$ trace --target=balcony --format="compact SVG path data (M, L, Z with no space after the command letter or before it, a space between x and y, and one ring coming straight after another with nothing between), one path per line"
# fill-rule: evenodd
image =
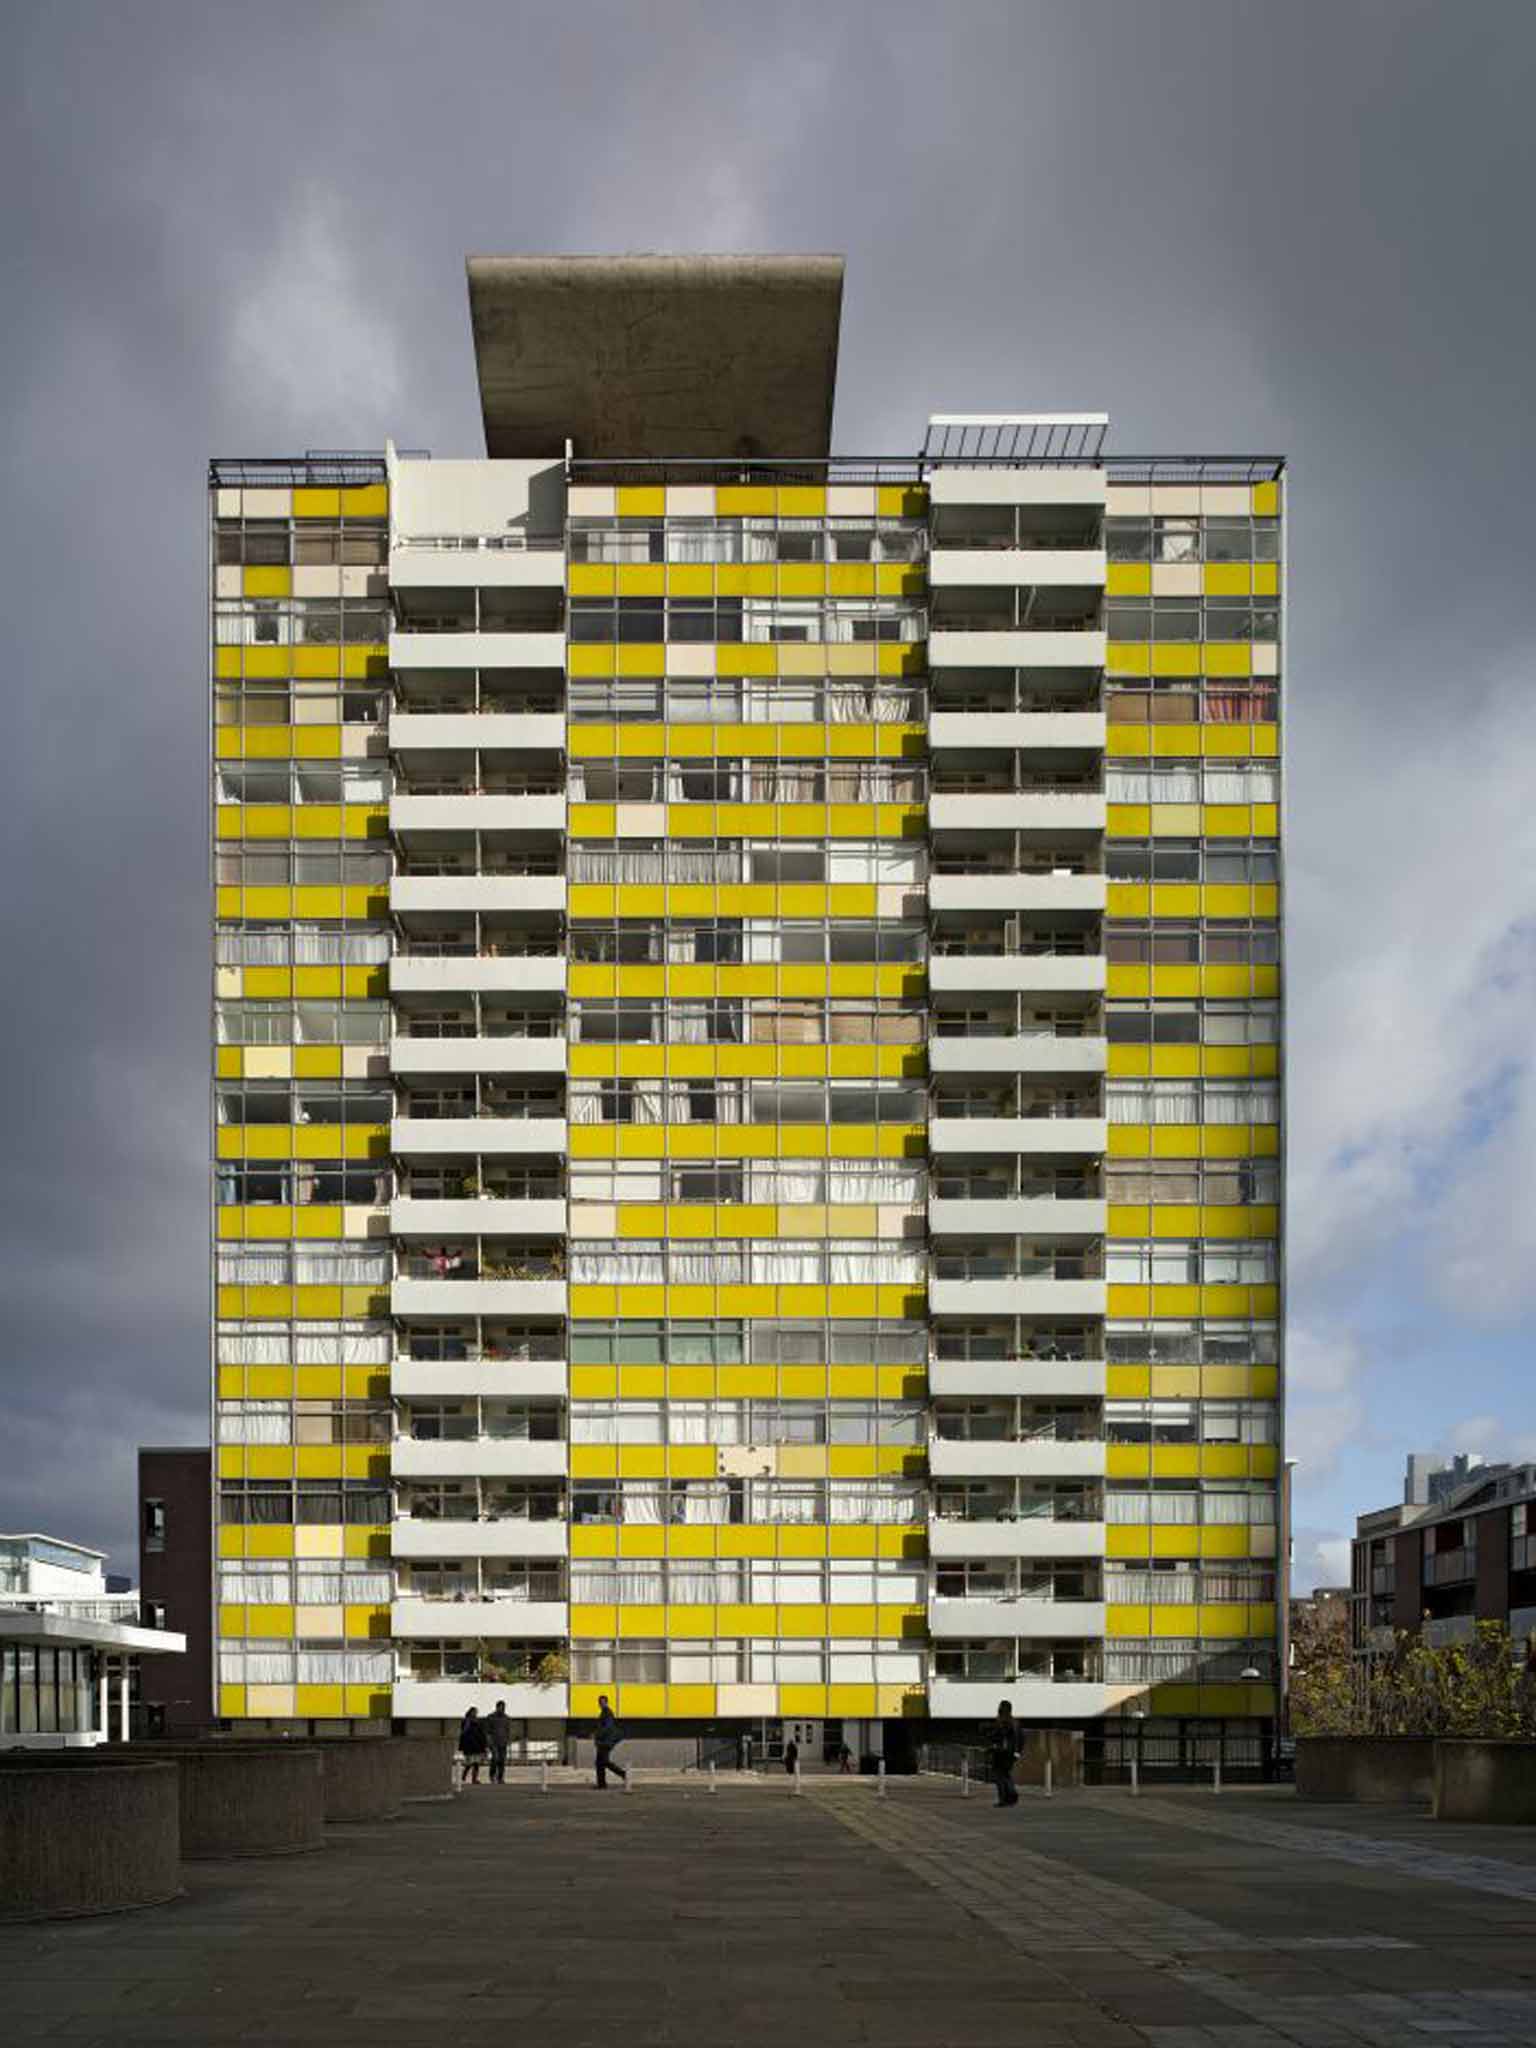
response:
M388 1062L391 1073L400 1076L442 1074L565 1074L567 1061L567 1040L562 1036L532 1037L521 1035L455 1037L421 1034L392 1038Z
M935 507L1020 505L1103 507L1107 499L1107 474L1101 467L1060 464L1009 467L957 464L952 467L941 462L932 467L929 476L930 503ZM987 1714L995 1710L995 1699Z
M461 1438L420 1438L399 1434L392 1440L391 1472L395 1479L484 1477L565 1478L568 1462L568 1446L564 1440L480 1436Z
M450 1237L502 1233L562 1236L566 1227L566 1204L563 1197L512 1199L486 1195L456 1199L397 1198L390 1206L390 1232L397 1237Z
M927 1044L930 1074L1008 1074L1099 1075L1107 1070L1107 1040L1096 1036L1072 1036L1045 1031L989 1037L980 1033L932 1036Z
M396 1278L391 1286L390 1309L391 1315L454 1318L481 1315L526 1316L565 1316L567 1309L567 1285L563 1278L502 1279L498 1278Z
M928 1132L930 1151L935 1154L992 1153L1103 1155L1107 1148L1107 1121L1101 1116L966 1117L937 1115L931 1119Z
M932 912L978 912L1005 915L1018 912L1103 914L1106 903L1106 881L1102 874L1019 872L959 874L933 873L928 882L928 902Z
M1100 629L1032 630L1028 628L956 627L931 629L927 643L930 669L1000 667L1036 670L1050 668L1103 669L1106 659L1106 634Z
M564 1157L568 1144L568 1127L564 1117L471 1115L460 1117L396 1117L391 1124L391 1151L397 1154L460 1154L505 1156L551 1154Z
M457 1359L420 1359L402 1355L394 1361L391 1373L391 1392L398 1397L455 1399L465 1397L512 1398L565 1398L568 1385L567 1360L480 1356Z
M396 1718L427 1718L458 1723L472 1705L485 1717L500 1703L513 1718L537 1721L563 1720L569 1713L569 1686L563 1683L545 1686L523 1683L396 1678L393 1688L391 1711Z
M1033 587L1080 587L1102 590L1108 577L1105 551L1095 548L972 547L951 545L936 537L929 554L929 587L936 591Z
M1106 1610L1103 1602L1000 1596L992 1598L932 1598L929 1603L928 1634L936 1639L984 1639L1000 1637L1062 1639L1102 1639L1106 1628Z
M928 1448L930 1474L935 1478L954 1477L1102 1478L1106 1469L1106 1444L1101 1440L1061 1440L1047 1436L1012 1441L931 1437Z
M1010 1699L1015 1717L1023 1720L1078 1719L1101 1716L1108 1711L1109 1689L1101 1682L1072 1682L1014 1678L971 1681L935 1678L928 1684L928 1704L930 1719L961 1719L983 1723L994 1718L1000 1696Z
M568 1637L569 1611L566 1602L531 1601L512 1598L427 1598L406 1596L396 1598L391 1607L391 1636L397 1639L449 1640L490 1638L519 1640Z
M393 913L514 913L520 915L536 912L562 914L566 906L566 881L562 875L497 874L481 872L428 875L395 873L390 882L390 908Z
M565 719L560 713L520 713L485 711L394 711L388 721L388 747L391 754L407 754L418 751L471 750L480 752L526 750L559 753L565 748Z
M389 664L395 670L425 669L430 670L565 668L565 638L562 631L473 631L404 630L391 632L389 643Z
M1103 1557L1106 1546L1106 1525L1101 1521L1053 1519L1035 1516L1014 1520L964 1521L933 1517L928 1524L929 1555L934 1559L1079 1558Z
M396 1559L509 1558L528 1559L567 1556L569 1548L568 1526L564 1519L534 1520L512 1515L495 1521L402 1517L394 1519L389 1531L391 1555Z
M931 1316L1007 1316L1030 1315L1071 1317L1104 1315L1106 1304L1106 1284L1103 1278L1010 1277L930 1279L929 1304Z
M1103 1398L1106 1391L1106 1368L1102 1358L1037 1358L1004 1360L976 1359L933 1359L928 1372L930 1396L1074 1397L1081 1396Z
M929 987L933 994L1101 994L1107 985L1107 965L1103 953L1097 950L1081 953L932 953L928 965Z
M1102 834L1106 823L1106 800L1101 790L1059 787L1052 788L939 791L929 797L929 824L932 832L989 830L1022 831L1046 834L1072 831Z
M480 789L429 793L395 792L390 797L390 830L402 836L417 832L516 832L563 833L566 826L566 796L560 791L489 792Z

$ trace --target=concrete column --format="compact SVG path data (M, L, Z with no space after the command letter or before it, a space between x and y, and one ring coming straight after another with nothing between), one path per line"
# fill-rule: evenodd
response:
M130 1738L129 1690L130 1678L129 1657L125 1654L119 1659L119 1741L126 1744Z
M102 1742L106 1742L110 1737L110 1698L109 1659L104 1651L98 1654L97 1671L97 1731Z

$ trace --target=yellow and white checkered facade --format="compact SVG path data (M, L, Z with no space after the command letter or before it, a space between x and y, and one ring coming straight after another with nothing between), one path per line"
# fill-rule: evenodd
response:
M218 1712L233 1723L454 1718L502 1699L535 1743L591 1717L603 1692L628 1727L700 1733L834 1722L861 1748L877 1723L974 1723L1008 1695L1022 1719L1110 1731L1133 1712L1166 1724L1273 1717L1279 1559L1281 470L1277 464L929 460L855 465L439 464L385 457L214 465L211 489ZM463 471L458 521L412 510L423 477Z

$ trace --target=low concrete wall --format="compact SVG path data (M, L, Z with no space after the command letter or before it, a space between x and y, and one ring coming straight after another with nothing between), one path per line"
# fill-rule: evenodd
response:
M28 1752L0 1758L0 1922L50 1919L146 1907L177 1897L181 1889L178 1778L170 1763L124 1762L97 1752L63 1752L47 1757Z
M1316 1802L1402 1804L1428 1803L1433 1793L1434 1747L1433 1738L1302 1737L1296 1742L1296 1793L1299 1798Z
M400 1776L401 1797L408 1802L451 1798L453 1793L453 1764L455 1745L451 1739L434 1736L392 1738L389 1745L395 1753Z
M325 1792L320 1756L314 1746L214 1740L196 1743L145 1743L118 1753L146 1760L163 1759L176 1765L179 1775L182 1857L188 1859L281 1855L318 1850L324 1846Z
M1536 1825L1536 1741L1442 1740L1434 1744L1433 1815L1436 1820Z
M380 1821L396 1817L402 1808L404 1767L397 1754L402 1744L387 1737L320 1741L314 1744L323 1766L325 1822Z

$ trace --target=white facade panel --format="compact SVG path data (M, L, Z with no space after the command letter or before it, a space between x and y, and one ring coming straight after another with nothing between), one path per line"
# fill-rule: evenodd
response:
M975 911L1008 913L1017 911L1102 913L1105 907L1107 884L1103 874L933 874L928 883L929 906L934 911Z
M478 1397L507 1399L564 1398L568 1388L568 1366L564 1360L470 1359L455 1361L398 1357L391 1368L391 1392L398 1398L432 1398L453 1399Z
M480 751L529 750L563 752L565 745L565 720L558 714L455 713L395 712L389 717L388 744L393 754L422 750L476 750Z
M1006 1316L1029 1315L1056 1317L1101 1316L1105 1313L1107 1297L1103 1279L1013 1279L934 1279L929 1286L930 1313L939 1316Z
M967 1237L997 1235L1043 1238L1077 1236L1103 1237L1107 1226L1107 1203L1101 1199L1024 1197L987 1199L930 1199L928 1215L931 1234Z
M928 484L933 505L1104 505L1108 479L1104 468L1088 466L1047 466L1011 468L937 464L929 471Z
M448 1317L479 1315L565 1315L568 1292L564 1280L396 1279L391 1288L391 1314Z
M568 1525L562 1520L533 1520L514 1517L486 1521L397 1517L390 1526L390 1551L395 1558L433 1560L475 1557L536 1558L566 1557L569 1549Z
M928 569L930 586L935 589L1045 586L1102 588L1106 580L1106 555L1099 549L968 548L948 545L939 537L931 547Z
M390 905L392 912L471 913L522 912L540 911L561 914L566 906L566 878L558 875L515 875L458 873L431 876L396 874L390 880Z
M1055 831L1104 833L1107 815L1106 800L1101 792L1090 790L1023 790L1008 792L935 793L929 800L929 822L931 830L1000 830L1048 833Z
M1099 1717L1108 1711L1108 1688L1101 1683L1074 1683L1024 1679L973 1681L934 1679L928 1687L929 1710L931 1718L991 1721L1001 1698L1008 1697L1016 1719L1035 1721L1045 1719L1076 1720Z
M490 1714L499 1702L514 1719L553 1723L564 1719L569 1713L569 1686L563 1683L542 1686L530 1683L478 1682L397 1678L393 1687L391 1712L398 1719L424 1718L458 1723L472 1705L484 1716Z
M406 1076L417 1074L564 1074L566 1069L566 1038L497 1037L461 1038L397 1037L390 1041L389 1066L391 1074Z
M566 1637L569 1632L569 1611L565 1602L538 1602L509 1599L462 1600L425 1599L408 1596L394 1600L391 1610L391 1635L398 1639L456 1640L485 1638L517 1640Z
M391 548L389 570L391 585L406 589L521 588L564 590L565 560L561 546L529 548L502 546L435 547L410 545Z
M1106 1368L1103 1360L1030 1360L999 1361L983 1360L934 1360L928 1370L930 1397L1014 1397L1103 1398L1106 1391Z
M392 993L451 994L465 992L496 993L564 993L567 966L563 956L489 955L413 955L397 953L390 959L390 985Z
M567 1444L561 1440L506 1439L485 1437L466 1440L419 1439L398 1435L393 1442L391 1456L392 1473L396 1479L485 1477L564 1478L567 1468Z
M931 1519L928 1526L929 1554L936 1559L1035 1558L1086 1558L1104 1556L1106 1529L1102 1522L1056 1520L1034 1517L1012 1522Z
M1107 1150L1107 1122L1101 1118L953 1118L937 1117L929 1125L929 1149L935 1153L983 1153L990 1152L1102 1154Z
M963 954L933 953L929 962L929 988L935 993L1098 993L1106 989L1107 967L1103 954Z
M435 670L564 668L565 639L561 632L426 632L392 631L389 641L390 668Z
M487 1117L455 1119L395 1118L391 1127L391 1148L395 1153L518 1155L566 1154L568 1128L563 1118L503 1118Z
M397 1198L390 1206L390 1230L397 1236L432 1237L495 1234L565 1234L567 1209L563 1198L505 1199L481 1197L455 1200Z
M1080 1478L1102 1477L1106 1469L1106 1445L1101 1441L1059 1441L1045 1438L1015 1442L934 1438L929 1443L929 1468L934 1477L1005 1477Z
M934 711L929 723L929 741L931 750L1002 748L1013 752L1068 748L1102 752L1106 743L1107 723L1103 712L957 712Z
M927 643L931 669L994 667L1035 669L1052 668L1102 669L1106 659L1106 635L1098 630L1031 631L1022 629L933 629Z
M1107 1068L1107 1041L1099 1037L1066 1037L1043 1033L1000 1037L935 1036L928 1041L929 1072L936 1075L967 1074L1103 1074Z
M982 1639L1000 1637L1052 1639L1102 1639L1105 1633L1106 1608L1102 1602L1035 1599L968 1599L934 1598L929 1602L928 1625L930 1635L937 1639Z
M395 832L427 831L564 833L567 813L566 796L557 792L534 794L491 794L483 793L413 794L396 792L390 799L390 829Z

